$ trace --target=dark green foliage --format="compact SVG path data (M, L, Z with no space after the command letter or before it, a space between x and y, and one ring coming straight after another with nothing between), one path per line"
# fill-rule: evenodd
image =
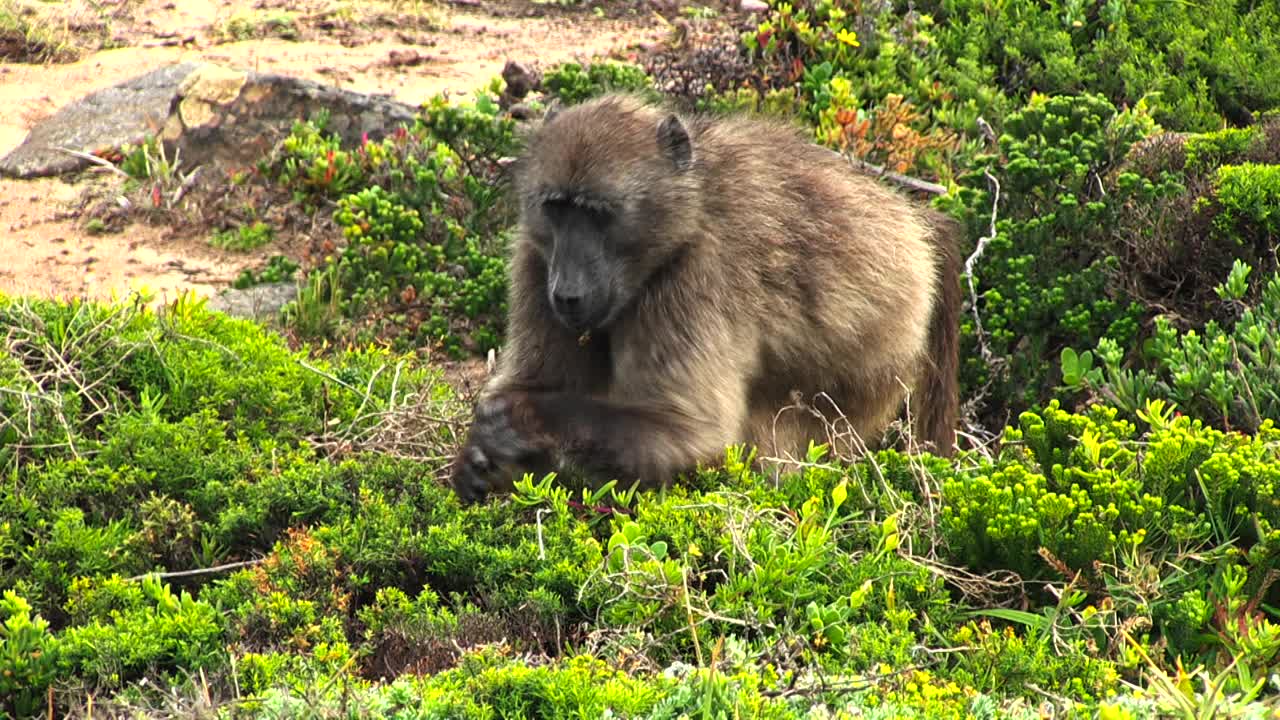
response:
M259 273L249 269L244 269L231 285L238 289L245 289L260 284L284 282L292 280L296 271L299 269L299 265L283 255L273 255Z
M1051 404L1042 414L1024 413L1018 427L1006 430L1005 448L997 460L944 482L943 529L959 560L975 569L1010 568L1027 578L1052 576L1071 581L1083 590L1071 603L1078 606L1094 594L1111 597L1125 616L1148 616L1174 654L1211 658L1220 651L1230 655L1246 631L1232 619L1244 608L1243 598L1268 595L1272 581L1268 573L1280 557L1280 476L1277 472L1277 428L1268 420L1253 438L1212 430L1186 416L1176 417L1157 401L1139 413L1148 430L1140 436L1133 424L1118 419L1116 410L1096 407L1086 415L1072 415ZM1280 626L1253 616L1266 640L1249 662L1272 663L1280 656ZM1154 570L1150 590L1138 598L1127 584ZM1219 601L1234 609L1226 615L1209 612ZM1211 643L1203 632L1211 629L1219 633Z
M654 100L662 98L654 88L651 80L640 67L633 64L613 61L601 61L584 65L574 62L566 62L549 69L544 75L542 81L542 91L568 105L575 104L607 92L622 92L637 93Z
M6 589L0 604L0 699L0 706L9 717L35 717L43 707L45 691L57 676L57 645L48 630L48 622L38 615L32 616L30 603L10 589Z
M261 221L257 221L253 223L222 231L216 231L210 239L210 243L216 247L226 250L239 251L253 250L270 242L273 238L274 232L269 225Z
M1259 248L1270 249L1280 237L1280 164L1268 165L1247 163L1239 165L1225 165L1217 169L1213 187L1214 197L1220 207L1214 221L1215 226L1233 238L1237 244L1252 244Z
M350 292L346 314L355 317L384 306L403 307L421 319L414 341L419 347L443 343L443 348L454 357L462 355L464 337L469 338L471 352L483 352L495 347L505 312L505 266L503 256L483 252L476 236L469 235L461 225L447 223L439 244L425 244L417 240L424 226L417 211L400 204L378 185L340 199L336 219L349 242L337 263L339 283Z
M1222 130L1193 135L1185 140L1185 165L1188 170L1207 170L1229 162L1233 162L1257 140L1259 133L1256 127L1228 128Z
M1225 325L1211 320L1199 330L1179 331L1166 316L1156 316L1154 333L1136 367L1126 367L1123 347L1109 338L1099 340L1096 350L1099 366L1092 368L1093 351L1064 351L1064 366L1071 365L1076 371L1063 376L1069 386L1092 390L1132 414L1153 398L1168 400L1186 413L1224 429L1257 430L1267 418L1280 418L1280 351L1277 347L1275 329L1280 326L1280 273L1273 273L1261 286L1256 304L1245 304L1244 298L1250 291L1250 267L1238 260L1227 280L1215 288L1220 300L1239 308L1239 315Z
M356 149L345 148L325 129L326 117L298 123L275 157L261 165L263 175L292 189L296 199L309 203L325 197L338 203L333 218L348 242L311 275L316 291L303 294L285 313L292 325L307 335L332 333L334 318L326 318L325 304L355 325L362 335L405 341L413 347L437 347L456 358L465 352L482 353L496 346L505 316L504 234L514 220L500 186L499 158L513 154L518 146L511 119L500 116L492 95L481 92L472 106L450 105L439 96L428 102L412 128L402 128L381 142L366 142Z
M665 493L586 491L529 477L510 500L463 509L435 477L441 461L321 452L363 427L365 412L404 392L422 392L427 414L447 414L451 395L426 372L383 353L352 350L329 363L286 352L262 329L185 304L155 315L95 306L5 303L4 308L32 338L43 338L79 315L97 318L115 339L61 346L82 368L102 367L131 340L149 339L111 369L106 381L130 389L145 355L204 368L181 386L153 379L144 396L112 395L95 423L88 402L48 429L72 427L79 458L65 444L30 454L0 491L0 587L12 591L8 647L40 647L56 664L5 651L9 670L43 686L94 688L102 697L149 698L143 679L175 688L189 671L226 679L263 711L302 693L324 705L349 686L373 707L385 702L453 716L611 708L638 717L673 717L694 708L785 718L807 716L779 690L797 684L838 708L897 708L910 717L1016 716L1029 684L1092 706L1140 670L1114 627L1127 622L1144 641L1166 643L1151 662L1168 669L1179 658L1221 668L1234 656L1243 664L1232 688L1279 659L1280 631L1249 599L1269 592L1265 572L1280 551L1278 431L1265 423L1255 436L1228 435L1146 408L1146 435L1111 412L1025 414L996 459L919 460L888 450L856 464L827 458L828 448L814 446L806 466L769 481L752 471L744 447ZM1013 570L1066 592L1062 602L1031 592L1032 611L970 604L937 568L964 564L977 571ZM129 576L238 562L248 565L168 584ZM544 667L510 661L502 644L547 659ZM412 671L424 674L412 696L406 684L372 685ZM864 677L854 690L833 690L844 681L814 679L814 672L832 678ZM1159 590L1138 598L1131 589L1141 576ZM33 368L27 355L8 353L10 367ZM1256 628L1247 640L1235 620L1245 616ZM201 366L205 349L229 359ZM920 647L967 649L921 656ZM439 425L442 459L451 426Z
M1194 327L1211 320L1225 322L1232 318L1231 307L1223 304L1214 289L1239 261L1265 274L1277 269L1273 247L1277 236L1270 208L1276 204L1274 169L1280 161L1280 122L1270 117L1251 128L1182 136L1164 133L1153 135L1133 148L1116 179L1121 186L1142 189L1121 207L1110 246L1125 270L1116 283L1157 311L1175 319L1185 327ZM1259 287L1251 288L1244 299L1256 299Z
M194 598L186 591L176 594L151 576L140 582L143 597L102 617L69 628L58 636L57 646L64 675L81 678L91 686L116 688L158 669L165 674L220 668L226 658L223 648L223 620L215 607Z
M377 350L347 352L339 376L303 366L301 353L289 352L281 339L253 324L210 312L184 299L157 315L126 303L110 306L3 300L0 311L21 341L5 354L4 388L29 387L23 396L6 392L5 441L0 457L17 479L0 487L0 529L0 576L6 587L21 586L45 617L56 617L67 586L76 576L140 573L160 563L179 570L266 545L292 524L325 517L341 506L347 481L339 467L320 462L314 449L300 442L335 431L366 432L374 421L366 412L387 402L389 395L430 391L434 376L423 368L386 374L395 358Z
M971 314L963 320L962 380L969 392L985 387L992 397L988 411L1000 417L1007 408L1018 412L1044 399L1055 378L1044 370L1064 345L1091 344L1104 335L1126 345L1136 338L1144 308L1110 282L1118 267L1117 258L1107 252L1118 211L1123 205L1178 190L1171 180L1161 184L1103 180L1145 128L1141 114L1117 112L1106 100L1096 96L1061 96L1052 98L1039 97L1006 119L1006 131L1000 138L1001 158L987 160L965 175L960 191L941 200L941 205L966 219L971 237L988 236L996 190L986 176L989 172L999 182L1000 200L994 237L989 237L973 269L981 331Z
M965 400L983 392L980 414L999 444L952 460L882 451L854 462L814 445L801 467L763 477L742 447L662 493L586 488L554 478L525 478L510 499L462 509L440 481L466 409L432 371L405 357L356 347L319 359L253 324L210 313L187 298L156 313L138 305L0 301L0 591L0 708L21 718L78 711L90 691L103 715L177 703L234 702L236 715L367 717L1033 718L1119 718L1207 715L1218 701L1251 718L1275 702L1274 669L1280 661L1280 445L1277 359L1280 122L1222 128L1277 102L1276 9L1269 5L945 0L941 2L779 2L745 38L761 84L698 99L705 109L745 108L806 122L815 139L891 166L937 177L953 190L937 204L966 222L977 304L964 315ZM463 106L430 100L413 126L350 148L326 131L324 116L302 124L258 170L306 207L328 213L343 236L285 314L296 336L385 338L463 355L497 347L506 303L503 261L513 220L498 161L520 150L514 122L497 108L497 83ZM576 102L617 89L655 96L652 82L633 64L554 66L530 103ZM1108 401L1075 414L1053 399L1059 380L1080 399ZM288 279L296 268L276 260L239 283ZM147 573L218 569L161 581ZM1202 695L1212 676L1232 699ZM1160 136L1157 124L1208 133Z
M1169 129L1199 131L1218 129L1224 118L1241 125L1253 115L1280 105L1280 11L1271 3L1255 3L1243 8L1231 3L1192 4L1149 0L1087 3L1076 0L1012 0L994 5L980 0L931 0L911 4L909 12L900 3L878 2L850 3L803 0L777 4L756 30L744 34L745 45L767 63L780 84L795 58L809 71L826 62L836 77L849 78L858 106L868 111L896 92L926 112L928 122L976 134L979 115L993 123L1037 92L1052 95L1097 92L1117 106L1151 102L1155 119ZM820 99L822 85L805 92L812 99Z
M1155 318L1157 308L1172 308L1191 320L1220 317L1223 306L1213 290L1237 256L1274 268L1272 232L1266 228L1278 199L1272 196L1271 165L1250 164L1207 167L1205 163L1262 153L1263 130L1244 135L1191 136L1173 152L1159 145L1129 151L1150 132L1150 121L1139 112L1118 112L1097 96L1036 97L1025 109L1006 118L999 159L984 160L963 176L961 190L938 203L967 221L970 236L986 241L972 271L981 329L971 313L963 322L962 379L971 392L981 388L990 394L984 409L994 419L1045 403L1059 379L1057 360L1063 359L1061 380L1073 387L1089 368L1077 369L1074 351L1063 357L1063 349L1103 345L1120 353L1113 363L1135 358L1146 327L1167 333ZM1146 396L1132 393L1121 401L1130 409L1141 406ZM995 186L988 174L1000 184L1000 204L994 209ZM993 211L998 213L994 238L989 231Z

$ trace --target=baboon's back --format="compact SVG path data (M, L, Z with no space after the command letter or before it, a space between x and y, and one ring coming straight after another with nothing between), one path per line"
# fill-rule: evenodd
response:
M796 389L810 402L821 393L836 406L819 407L830 419L838 412L871 444L898 413L908 387L918 402L925 385L920 375L928 366L930 328L939 262L925 211L898 192L852 168L844 158L812 143L791 127L775 121L737 118L706 125L695 139L707 218L715 219L711 235L724 245L721 265L730 272L725 284L761 328L761 370L749 390L755 407L750 422L750 441L764 448L777 441L779 451L802 452L807 439L822 440L822 428L805 412L790 412L781 419L775 417Z

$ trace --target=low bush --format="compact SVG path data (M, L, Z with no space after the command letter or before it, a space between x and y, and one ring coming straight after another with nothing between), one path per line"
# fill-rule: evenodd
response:
M1280 325L1280 273L1273 273L1262 286L1256 305L1243 300L1249 291L1252 268L1238 259L1226 281L1214 288L1223 302L1236 308L1236 318L1223 326L1211 319L1200 329L1178 330L1166 316L1156 316L1154 334L1132 366L1128 364L1124 348L1110 338L1101 338L1094 350L1063 349L1064 382L1071 387L1093 392L1132 414L1153 398L1168 401L1192 417L1203 418L1220 429L1256 432L1269 419L1280 418L1280 355L1273 330ZM1100 361L1097 367L1092 366L1095 357Z
M1197 134L1158 133L1135 145L1118 171L1117 182L1144 187L1143 194L1121 206L1111 246L1125 271L1117 278L1127 291L1148 306L1178 320L1184 328L1199 326L1210 320L1230 320L1230 305L1224 305L1214 289L1238 260L1265 273L1276 268L1274 252L1276 229L1269 227L1270 207L1276 203L1275 169L1280 166L1280 120L1268 117L1254 127ZM1255 300L1260 288L1254 285L1246 295ZM1149 193L1146 188L1168 188L1170 192Z
M544 94L566 105L573 105L608 92L619 92L639 94L652 100L660 100L663 96L657 92L650 77L642 67L636 64L612 61L600 61L584 65L576 62L567 62L552 67L543 75L541 89Z
M735 447L660 493L583 487L576 477L524 477L508 499L462 508L442 481L468 410L428 364L370 344L422 345L455 358L499 345L505 308L503 263L514 214L503 192L501 162L521 147L514 120L498 108L498 82L464 105L433 98L410 128L345 148L318 117L300 124L257 173L343 232L285 313L295 338L347 339L324 356L186 298L153 312L139 298L111 304L0 299L0 467L0 703L17 717L96 710L110 714L195 714L438 717L529 716L1031 718L1265 717L1279 698L1280 439L1274 338L1280 289L1274 256L1280 123L1222 128L1280 101L1264 78L1275 72L1276 11L1151 3L938 3L775 3L732 58L695 58L682 69L608 62L554 66L528 105L578 102L615 88L652 95L681 71L707 82L685 98L708 110L751 109L805 122L818 141L899 170L934 176L950 189L935 205L965 222L973 283L963 329L963 392L997 442L947 459L885 451L854 458L815 444L805 461L769 477L757 471L753 448ZM288 277L294 269L279 261L242 282ZM251 226L226 242L256 242L264 232ZM724 76L699 76L715 59Z
M286 351L266 330L185 304L153 314L126 303L111 306L5 301L2 307L28 340L6 351L6 390L34 376L42 398L60 397L27 351L72 328L52 365L99 369L120 391L57 412L41 431L64 442L36 450L25 440L8 451L23 455L0 494L0 587L8 592L0 662L30 690L11 705L21 717L43 711L46 687L64 709L91 690L99 707L137 708L172 702L192 672L214 679L201 691L255 715L305 703L337 712L343 702L457 716L607 707L632 717L672 717L695 707L779 717L811 717L813 701L844 713L894 710L909 717L1019 716L1045 692L1072 699L1061 708L1083 716L1130 694L1122 684L1196 665L1214 674L1232 668L1225 687L1249 701L1280 656L1280 629L1267 611L1279 541L1280 431L1266 421L1250 436L1210 429L1155 402L1141 409L1145 430L1110 410L1025 412L994 457L916 458L888 450L854 462L815 445L805 465L768 480L753 470L751 449L738 447L661 494L527 477L508 501L462 508L437 478L456 445L451 424L440 421L409 446L393 399L415 391L423 398L409 419L446 413L454 400L429 370L385 352L348 350L329 362ZM138 364L172 362L134 399ZM198 362L206 349L227 359L190 377L172 371ZM254 429L254 404L273 420ZM234 409L216 400L221 395L242 398Z
M1225 117L1238 126L1280 105L1280 50L1280 11L1270 5L1194 7L1156 2L1009 1L994 7L976 0L932 0L904 6L890 2L841 3L822 0L775 2L757 27L742 34L745 47L773 78L771 86L789 85L822 67L824 76L846 82L857 107L869 112L895 93L922 110L922 130L935 126L978 135L978 117L994 123L1038 92L1051 95L1097 92L1115 106L1135 106L1144 101L1152 103L1155 121L1173 130L1206 131L1219 129ZM823 110L822 96L832 83L807 83L803 90L815 113Z
M1093 343L1105 335L1124 345L1136 340L1145 307L1114 282L1120 264L1110 248L1119 208L1180 190L1173 180L1141 183L1121 181L1104 185L1104 176L1120 163L1130 145L1144 135L1150 121L1139 112L1117 112L1105 99L1095 96L1037 97L1006 119L998 156L987 156L963 176L958 191L939 200L940 206L963 219L982 250L973 263L969 279L975 301L962 323L962 381L968 395L981 392L987 401L986 416L994 426L1006 412L1020 413L1050 396L1055 377L1044 369L1065 345Z
M237 289L246 289L261 284L286 282L293 281L296 272L300 269L299 264L283 255L273 255L260 270L246 269L241 271L240 275L233 281L232 286Z
M337 202L333 217L346 243L310 273L311 292L304 292L285 315L304 337L333 335L339 318L353 326L356 337L389 339L400 345L436 349L454 358L495 348L505 319L504 236L514 219L499 185L499 159L515 152L517 141L510 118L500 117L493 93L480 92L474 105L451 105L438 96L426 104L416 122L380 142L365 142L357 148L343 148L337 137L325 132L325 116L298 123L273 156L259 164L262 176L289 189L301 203Z

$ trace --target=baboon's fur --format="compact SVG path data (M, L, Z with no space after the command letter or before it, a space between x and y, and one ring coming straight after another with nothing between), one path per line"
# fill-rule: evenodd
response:
M649 486L668 483L678 472L721 459L726 445L746 442L767 453L803 458L808 440L825 438L821 422L804 412L778 413L794 392L829 395L867 445L875 446L902 410L908 386L916 439L943 456L952 454L958 408L958 324L961 301L955 223L852 169L841 157L808 141L792 126L750 117L680 116L624 95L611 95L565 109L531 132L526 150L511 168L521 211L521 231L511 253L507 342L480 402L467 446L455 465L454 486L465 499L506 488L520 471L544 471L566 461L579 469ZM620 271L622 304L604 326L593 328L584 340L558 320L547 294L552 226L541 204L549 197L561 197L611 211L618 244L601 273Z

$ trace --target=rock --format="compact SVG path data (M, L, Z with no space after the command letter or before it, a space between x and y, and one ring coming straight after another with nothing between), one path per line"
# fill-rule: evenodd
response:
M520 63L508 60L504 67L501 74L506 84L506 93L516 99L522 99L530 92L537 89L540 84L540 77L535 73Z
M508 60L504 66L501 75L505 83L505 87L498 101L499 107L505 109L516 105L532 91L539 90L541 83L540 74L515 61Z
M295 120L313 117L323 110L331 115L327 128L353 146L364 136L377 141L400 125L411 123L417 108L382 96L357 93L303 79L271 74L262 74L204 63L181 63L162 68L90 95L67 106L33 129L23 143L0 161L0 174L26 178L61 174L86 168L91 162L57 150L59 146L88 153L140 142L158 129L168 151L180 150L181 170L206 163L234 169L252 165L289 132Z
M182 111L171 116L172 132L165 133L181 150L184 161L196 164L213 164L226 168L241 168L253 165L289 133L294 121L315 117L323 111L330 114L326 129L337 134L347 145L357 145L364 136L376 142L395 130L396 126L412 124L417 108L380 95L362 94L307 80L279 75L239 71L237 80L221 68L200 82L194 82L179 100ZM231 87L239 88L236 93L228 92ZM193 108L191 113L185 112L188 104Z
M739 9L744 12L764 12L768 10L768 6L767 3L760 0L740 0Z
M233 316L261 322L275 319L283 306L297 297L298 286L292 282L280 282L263 284L241 289L229 289L210 299L208 303L209 308Z
M197 63L181 63L158 69L114 86L90 94L64 107L32 129L22 144L0 160L0 174L25 178L56 175L86 167L90 162L57 150L62 147L87 153L117 147L126 143L138 143L154 128L163 127L171 111L179 83L197 67Z
M181 122L181 126L192 128L207 126L216 122L217 108L231 103L238 99L247 81L247 77L245 73L214 65L204 65L199 67L184 78L178 88L179 101L177 117Z

